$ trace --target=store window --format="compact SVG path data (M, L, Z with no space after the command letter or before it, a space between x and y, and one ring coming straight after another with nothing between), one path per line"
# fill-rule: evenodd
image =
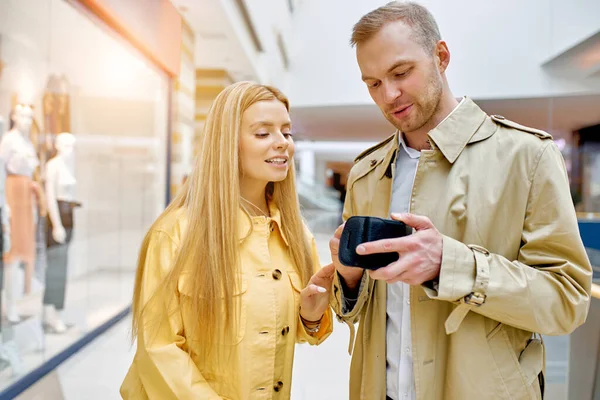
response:
M4 267L0 269L2 285L0 361L0 391L130 305L138 249L147 228L165 206L169 77L117 35L74 5L64 0L1 0L0 5L0 188L0 208L4 229Z

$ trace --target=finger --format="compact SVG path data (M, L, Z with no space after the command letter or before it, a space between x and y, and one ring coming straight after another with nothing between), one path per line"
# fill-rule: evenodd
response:
M345 223L344 223L338 227L334 233L334 238L340 239L344 228L345 227Z
M337 238L333 237L329 242L330 251L332 255L337 255L339 251L340 240Z
M408 276L407 278L408 273L409 272L405 271L401 273L394 278L385 281L389 284L394 284L398 282L408 283Z
M333 284L334 275L336 270L334 264L330 264L317 272L310 280L309 284L315 284L319 286L327 288L331 288Z
M375 270L369 271L369 273L372 279L390 281L396 279L398 279L409 270L410 266L408 260L401 258L401 259L388 265L388 266Z
M391 215L392 219L403 222L407 225L417 230L430 229L435 227L428 217L407 213L392 213Z
M363 243L356 248L356 253L360 255L366 255L378 253L391 253L396 252L400 253L409 251L411 247L410 244L414 239L408 235L407 237L384 239L381 240Z
M335 267L333 263L330 264L325 266L321 268L315 273L311 279L311 281L315 280L316 279L331 279L333 276L335 271Z
M322 294L327 292L327 289L317 285L313 284L309 284L303 291L306 296L313 296L318 294Z

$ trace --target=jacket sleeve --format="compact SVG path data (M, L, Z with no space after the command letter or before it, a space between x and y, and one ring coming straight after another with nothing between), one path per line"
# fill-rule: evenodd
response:
M570 333L585 321L590 301L592 269L579 234L576 214L571 200L567 174L561 154L551 141L540 150L537 163L529 177L531 184L523 228L520 251L516 260L510 260L475 244L465 244L448 237L443 237L443 252L439 283L436 289L424 287L429 297L458 304L446 322L447 334L456 331L465 315L470 311L518 328L547 335L561 335Z
M137 343L136 363L140 379L147 394L150 399L220 399L216 392L210 387L185 349L186 341L177 292L172 293L172 298L159 298L150 302L149 300L165 277L176 254L177 246L168 234L161 231L152 233L145 262L141 294L143 302L147 306L140 321Z
M330 336L333 330L333 321L331 308L328 307L322 318L319 330L317 333L312 335L307 332L300 317L300 312L298 315L297 343L303 343L307 342L311 345L320 345L326 338ZM315 239L311 233L309 232L307 227L305 227L311 244L311 251L313 266L313 274L317 272L321 267Z
M347 296L344 292L344 284L342 283L340 275L336 272L334 277L333 292L331 298L331 305L340 322L344 322L348 324L355 324L359 320L361 311L366 302L369 292L368 288L373 286L373 282L368 274L364 273L361 281L359 285L359 290L356 298ZM343 220L345 221L355 214L353 186L352 184L355 178L356 171L354 167L350 172L348 179L348 189L344 204L342 216Z

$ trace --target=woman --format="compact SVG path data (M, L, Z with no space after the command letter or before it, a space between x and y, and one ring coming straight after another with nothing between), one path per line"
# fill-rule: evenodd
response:
M217 399L290 398L294 342L320 343L332 332L332 319L328 303L334 268L332 264L319 270L315 241L302 223L294 182L294 144L292 139L288 99L276 89L248 82L240 82L227 87L214 101L206 121L195 169L181 192L150 229L142 245L137 273L133 303L133 333L138 342L136 356L120 390L124 399Z

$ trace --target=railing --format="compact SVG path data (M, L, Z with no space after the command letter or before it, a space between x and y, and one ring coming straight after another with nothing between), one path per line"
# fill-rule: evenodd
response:
M310 208L315 208L334 212L341 211L341 203L339 197L339 193L335 190L328 188L324 185L320 184L310 184L298 179L296 186L300 201L303 207Z
M600 213L594 212L577 212L577 218L581 221L600 221Z
M600 285L593 283L592 282L592 287L591 291L592 297L597 298L595 299L600 299Z

